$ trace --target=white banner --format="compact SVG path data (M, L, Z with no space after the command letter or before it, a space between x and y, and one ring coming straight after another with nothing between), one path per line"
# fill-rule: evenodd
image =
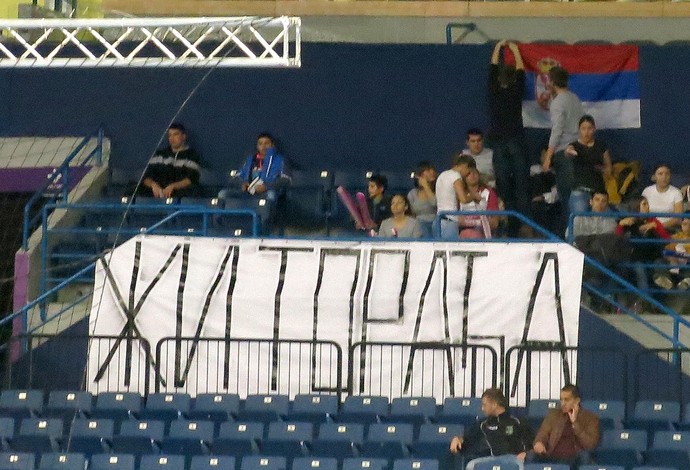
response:
M324 354L315 355L304 371L278 364L275 358L290 353L265 345L264 355L234 347L226 349L223 343L166 342L163 351L176 357L155 365L155 346L163 337L298 339L335 341L343 350L343 385L347 381L348 347L357 342L404 342L485 343L500 351L491 338L504 338L506 349L526 341L551 341L570 346L577 345L583 255L564 243L443 243L427 242L268 240L139 236L116 248L96 269L94 301L90 318L90 334L119 336L123 340L91 345L89 359L90 390L143 390L143 380L135 380L146 361L156 366L149 379L158 382L162 391L257 393L286 390L284 381L299 381L288 393L306 393L334 385ZM154 350L148 359L138 347L126 355L128 338L146 337ZM422 369L402 361L389 366L419 376L418 385L428 382ZM438 398L451 393L460 396L468 392L446 384L432 392ZM387 390L390 397L424 392L420 387ZM357 359L357 371L368 378L379 365L366 364ZM452 364L457 372L467 364Z

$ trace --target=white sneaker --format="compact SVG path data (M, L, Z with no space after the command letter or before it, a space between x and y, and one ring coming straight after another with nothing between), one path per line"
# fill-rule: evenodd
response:
M673 283L669 276L663 275L658 275L653 278L655 284L660 287L664 289L669 290L673 288Z

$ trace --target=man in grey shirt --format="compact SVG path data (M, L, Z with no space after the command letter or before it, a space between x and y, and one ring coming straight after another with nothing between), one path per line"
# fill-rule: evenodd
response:
M550 84L549 84L553 98L550 105L550 116L552 127L548 146L543 162L543 168L546 172L553 166L556 173L556 185L563 204L562 206L565 217L567 221L567 208L574 177L574 170L572 158L566 155L564 151L568 145L578 139L579 121L584 113L581 101L573 92L568 89L568 72L562 68L557 66L551 68L549 72Z

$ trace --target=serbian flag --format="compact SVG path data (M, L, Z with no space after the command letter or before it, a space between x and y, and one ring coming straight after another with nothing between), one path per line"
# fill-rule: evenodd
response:
M633 45L556 45L520 44L519 48L525 66L526 76L526 89L523 104L523 119L525 127L540 128L551 128L549 106L551 98L547 85L549 81L548 72L550 68L557 65L562 67L569 72L569 88L582 100L585 112L594 116L598 128L641 128L640 111L639 58L638 47Z

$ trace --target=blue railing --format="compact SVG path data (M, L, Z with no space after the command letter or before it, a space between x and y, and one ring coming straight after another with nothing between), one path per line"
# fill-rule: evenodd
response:
M499 211L443 211L439 212L433 222L432 228L434 235L434 239L441 240L441 228L441 221L449 216L484 216L513 217L543 236L546 241L555 242L560 242L564 241L556 235L543 228L535 222L519 212L509 210ZM524 241L529 242L534 242L534 239L496 238L480 239L484 242L505 242L507 241L516 242ZM462 241L469 241L473 239L465 239Z
M94 158L96 165L102 164L102 147L104 135L102 128L91 135L84 137L74 150L69 154L60 166L50 175L46 184L33 195L26 204L24 210L22 248L28 250L28 242L32 228L36 226L41 215L42 214L38 213L31 217L32 210L37 203L43 199L46 193L56 186L60 185L62 200L67 201L69 190L69 176L70 164L93 138L97 139L96 147L91 151L81 163L80 166L85 166Z

